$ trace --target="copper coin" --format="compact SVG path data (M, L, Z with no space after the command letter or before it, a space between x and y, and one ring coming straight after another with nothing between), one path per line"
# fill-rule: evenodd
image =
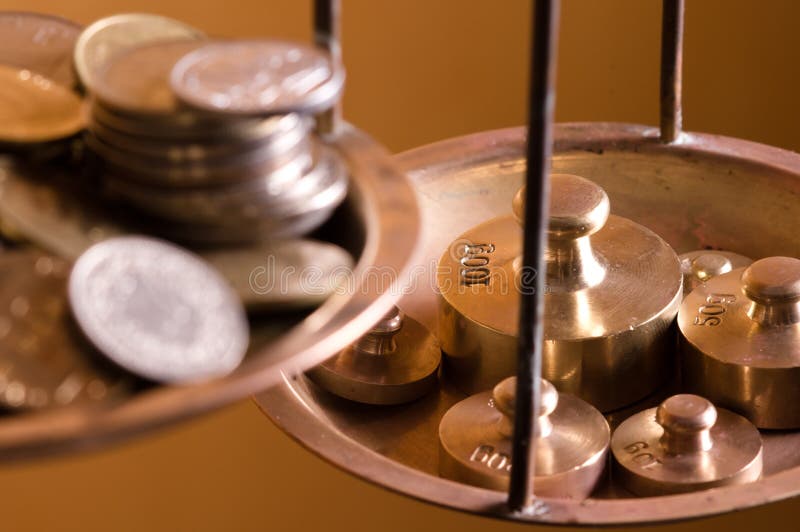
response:
M22 69L27 69L45 76L66 87L74 87L77 82L73 67L72 55L76 40L83 29L77 23L55 16L26 12L1 12L0 17L0 63Z
M82 101L73 91L41 75L29 70L0 65L0 142L25 144L46 142L62 139L78 133L84 126L84 115Z
M70 318L66 292L69 264L62 259L30 251L12 251L0 255L0 275L3 279L0 291L0 405L13 409L35 409L76 404L97 404L122 398L130 392L130 380L125 376L105 367L90 356L91 351L74 328Z

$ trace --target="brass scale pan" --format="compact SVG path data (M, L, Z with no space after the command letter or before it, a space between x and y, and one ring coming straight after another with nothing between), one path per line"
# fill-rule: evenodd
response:
M771 256L800 256L800 242L792 224L777 224L774 220L794 220L799 218L800 154L742 140L706 134L680 133L680 56L683 6L681 0L665 0L665 15L662 63L662 128L612 123L569 123L555 126L552 173L580 175L600 185L611 199L612 213L632 220L656 232L679 253L708 248L729 250L755 259ZM605 525L659 522L707 516L773 502L800 494L800 431L763 431L763 475L754 482L687 494L634 498L608 475L588 500L540 498L525 512L510 512L506 492L478 488L440 478L438 429L440 421L449 408L466 397L443 374L438 389L413 403L392 408L387 417L385 407L358 407L323 390L306 377L286 375L281 385L255 396L258 404L272 421L315 454L365 480L424 501L464 511L525 522L572 525ZM438 303L433 265L457 236L489 219L509 214L512 199L525 180L526 128L516 128L476 134L435 143L396 156L418 191L425 231L422 244L425 273L415 281L415 289L398 303L405 314L436 332ZM669 393L665 391L606 416L612 430L632 414L657 406Z

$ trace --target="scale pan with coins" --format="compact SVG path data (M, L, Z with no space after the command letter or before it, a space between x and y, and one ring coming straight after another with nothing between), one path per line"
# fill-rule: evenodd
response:
M344 470L379 486L426 502L471 513L530 523L597 526L667 522L713 515L762 505L800 495L800 430L758 430L724 402L714 404L683 393L673 366L656 391L632 404L603 412L612 433L627 419L631 419L617 441L612 435L605 472L588 497L549 496L550 484L540 479L557 460L534 460L536 477L520 484L534 496L515 506L514 478L508 488L513 439L506 421L496 421L499 432L462 458L494 471L452 473L452 448L488 430L468 423L493 416L486 409L499 403L498 391L473 396L449 370L446 351L438 388L412 403L390 406L358 403L338 396L305 375L286 374L281 384L255 397L264 414L307 449ZM800 156L792 152L739 139L680 131L680 66L683 2L665 0L662 63L662 128L616 123L566 123L553 126L552 173L577 175L598 185L607 193L611 214L640 224L664 239L678 254L713 255L717 249L736 257L800 256L800 241L791 221L800 219ZM500 254L501 236L492 241L458 241L512 214L512 202L526 179L527 128L515 128L468 135L417 148L395 156L418 190L424 228L422 240L424 273L397 306L431 331L441 330L443 316L436 282L438 261L454 242L477 249L468 266L484 266L474 258ZM552 2L536 2L534 58L532 109L545 109L544 73L553 57L535 49L548 41L538 36L553 31ZM477 319L460 309L465 316L456 321L457 335L470 331L496 350L504 346L491 331L474 326ZM708 297L703 292L699 322L721 313L710 282ZM603 435L599 431L574 435L572 449L582 448ZM531 123L530 139L546 144L546 121ZM747 263L720 266L733 280ZM553 382L546 346L543 356L543 375ZM704 257L702 265L720 265L720 257ZM661 429L677 438L667 446ZM473 370L497 354L491 350ZM678 354L677 341L668 352ZM494 443L506 435L506 444Z
M277 308L263 314L260 308L251 315L249 347L240 365L223 376L191 382L139 380L120 393L98 381L90 381L87 401L66 404L77 394L67 390L52 378L53 398L43 396L42 388L25 388L8 377L10 371L27 372L33 382L47 372L16 357L12 368L5 357L3 385L10 398L37 399L39 408L15 408L0 420L0 460L5 462L93 449L184 420L249 396L278 382L284 372L297 373L324 361L332 353L350 344L392 307L400 292L393 288L413 264L420 227L417 200L409 179L399 170L386 149L363 132L341 120L330 97L316 109L319 132L314 141L347 168L348 192L336 209L325 212L327 220L314 235L316 243L304 249L304 239L284 257L297 259L278 266L294 268L324 263L326 258L313 254L335 246L349 256L338 272L342 287L310 305L277 301ZM77 319L66 314L65 286L70 263L96 242L134 232L125 220L113 218L101 203L81 199L61 183L79 180L81 169L29 160L5 150L0 162L3 219L10 234L22 237L23 245L11 244L2 267L9 288L4 291L3 335L23 351L68 353L80 365L64 369L63 359L51 364L63 377L88 360L103 362L84 337L65 347L60 331L74 331ZM269 266L266 254L274 243L266 241L243 247L197 248L212 263L238 271L241 304L246 305L250 270L240 266ZM14 29L22 44L40 34L66 35L67 21L31 13L2 13L0 23ZM116 31L123 38L147 38L155 29L183 28L177 21L158 16L133 14L110 17L101 22L98 32L115 25L139 26ZM327 54L339 64L338 11L325 10L316 21L319 54ZM70 66L74 41L82 29L75 26L63 45L57 39L43 55L56 53ZM162 316L180 321L192 309L166 308ZM56 335L50 329L54 314L66 324ZM382 284L365 282L375 268L382 273ZM71 92L76 81L70 70L62 92ZM119 285L135 286L138 278L122 276ZM201 294L209 288L201 279L191 290ZM15 56L28 68L35 59ZM227 148L215 140L211 146L222 151ZM340 95L341 79L333 96Z

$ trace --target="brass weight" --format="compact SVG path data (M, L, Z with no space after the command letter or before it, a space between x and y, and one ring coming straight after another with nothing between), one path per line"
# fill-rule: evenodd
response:
M714 277L731 271L738 268L748 266L754 261L748 257L732 252L717 250L698 250L679 255L680 264L683 277L683 289L684 297L696 288Z
M534 484L538 496L581 499L589 496L603 473L610 437L610 429L603 415L589 404L573 396L559 393L552 384L542 379L541 402L536 447ZM516 378L509 377L498 384L493 390L474 395L456 404L446 412L439 425L440 451L440 472L443 477L465 483L496 490L508 490L511 455Z
M655 233L627 219L609 214L610 204L606 193L595 183L574 175L558 174L552 175L545 285L543 375L561 391L577 395L605 412L634 402L655 390L667 373L669 356L674 352L672 323L681 300L682 282L678 259L671 247ZM514 216L497 217L462 234L440 258L436 279L440 293L439 332L445 357L445 373L462 390L471 393L490 388L495 383L516 372L516 339L520 277L533 274L519 269L522 237L519 224L524 208L521 190L514 199Z
M367 334L352 345L308 372L308 376L317 384L335 395L357 402L380 405L400 404L412 401L428 393L436 384L441 355L439 344L433 335L418 322L404 315L397 307L393 307Z
M759 478L762 470L762 441L758 430L745 418L724 409L718 409L708 400L697 395L682 394L669 397L657 407L645 410L628 418L613 433L611 445L614 462L613 476L630 492L644 497L701 490L726 485L750 482Z
M742 414L760 428L779 429L800 428L800 331L800 260L787 257L771 257L756 261L747 268L735 270L711 279L686 297L679 313L684 383L687 389L703 395L718 404Z

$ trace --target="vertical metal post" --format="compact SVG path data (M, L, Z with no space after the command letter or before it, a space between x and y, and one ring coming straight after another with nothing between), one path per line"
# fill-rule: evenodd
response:
M673 142L680 136L682 129L682 58L684 23L684 0L663 0L661 60L660 97L660 129L661 141L667 143Z
M334 68L339 66L342 59L340 39L340 13L341 5L340 0L314 0L313 9L313 27L315 44L329 51ZM334 107L317 116L317 131L321 134L335 134L341 119L341 103L337 103Z
M544 276L544 254L547 236L549 199L549 171L552 148L552 126L555 103L555 78L560 0L534 0L529 98L529 107L523 256L523 269L521 273L521 293L518 336L518 363L514 431L508 504L511 511L522 512L531 507L534 495L535 455L535 436L540 404L540 386L543 337L542 332Z

